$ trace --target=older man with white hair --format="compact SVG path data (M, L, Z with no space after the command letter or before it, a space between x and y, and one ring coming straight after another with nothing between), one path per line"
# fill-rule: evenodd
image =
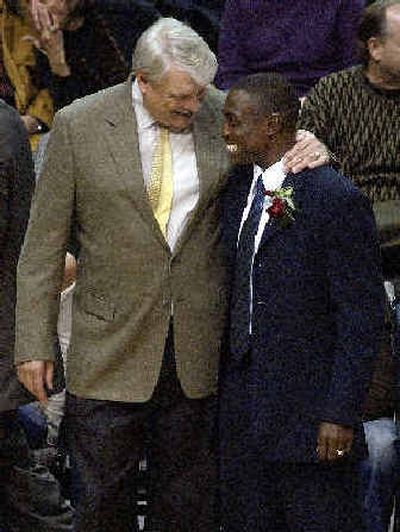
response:
M135 77L125 83L75 102L57 114L38 187L19 271L19 291L17 351L20 379L42 401L52 381L52 339L56 333L57 301L72 216L75 212L80 255L72 320L72 336L67 368L67 428L72 457L78 475L80 495L76 523L77 531L129 531L134 526L134 483L139 459L146 450L150 465L152 513L162 530L216 531L215 504L216 472L213 445L218 358L225 317L226 289L224 260L220 248L218 195L227 165L220 136L222 95L210 86L217 67L216 58L203 40L189 27L173 19L161 19L142 35L133 54Z

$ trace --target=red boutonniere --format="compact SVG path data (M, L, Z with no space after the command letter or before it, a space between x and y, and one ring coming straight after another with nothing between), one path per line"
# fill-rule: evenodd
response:
M283 224L287 225L293 221L294 221L294 215L296 208L293 199L293 188L292 187L288 188L279 188L273 191L265 190L265 195L271 197L273 203L266 209L272 219L276 218L280 220Z

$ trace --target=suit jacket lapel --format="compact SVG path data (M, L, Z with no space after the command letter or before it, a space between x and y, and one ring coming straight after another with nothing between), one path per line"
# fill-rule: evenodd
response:
M269 241L277 234L284 229L282 227L278 218L270 218L265 227L258 250ZM294 181L295 177L293 173L288 173L285 178L280 188L287 188L294 187ZM296 201L295 197L293 201Z
M127 191L130 197L135 204L139 213L147 224L151 225L157 238L166 246L167 245L152 211L144 185L139 146L136 118L132 103L131 78L125 84L121 85L121 90L116 99L114 105L109 105L105 114L106 130L105 137L114 162L121 178L124 180Z

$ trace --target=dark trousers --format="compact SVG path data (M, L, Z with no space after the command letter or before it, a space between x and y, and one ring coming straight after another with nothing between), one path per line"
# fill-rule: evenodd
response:
M223 486L223 532L359 532L364 531L357 465L340 461L332 465L318 464L289 464L263 463L259 460L254 462L254 467L249 472L249 480Z
M211 397L199 400L191 400L184 396L176 375L172 330L171 326L166 344L164 358L159 381L151 400L145 403L126 403L84 399L68 394L66 423L68 443L75 472L78 478L79 492L75 524L77 532L122 532L136 530L134 495L139 461L145 453L149 463L150 487L150 514L164 532L213 532L217 530L216 503L217 480L215 452L216 397Z

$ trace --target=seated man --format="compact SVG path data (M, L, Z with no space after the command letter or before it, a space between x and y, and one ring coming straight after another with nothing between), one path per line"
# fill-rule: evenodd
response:
M236 165L231 172L224 198L224 231L228 256L235 265L231 296L229 350L222 363L220 383L222 506L223 525L228 532L279 530L336 531L346 532L363 530L357 464L366 454L361 416L366 391L383 329L384 299L376 231L372 211L366 198L347 179L328 167L305 171L297 175L285 172L281 158L294 143L299 104L292 88L277 74L258 74L244 78L235 85L227 97L224 110L224 137ZM249 166L239 166L245 160Z

